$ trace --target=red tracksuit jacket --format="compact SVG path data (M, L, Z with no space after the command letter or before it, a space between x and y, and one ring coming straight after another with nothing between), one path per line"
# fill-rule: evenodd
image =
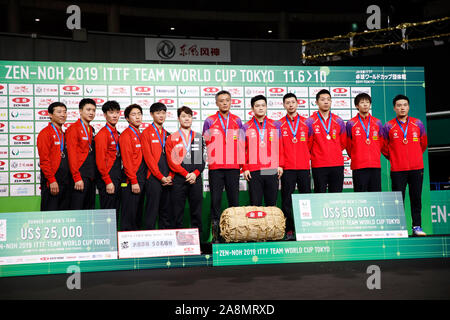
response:
M156 179L161 180L164 176L160 171L158 164L163 150L157 134L153 126L150 126L144 130L141 136L143 147L143 156L151 175L155 176ZM168 140L169 134L163 127L163 132L159 133L162 142L165 134L166 143ZM170 171L169 176L174 177L174 173Z
M41 130L38 136L37 141L37 146L39 155L40 163L40 167L44 175L47 180L47 185L57 181L55 175L59 168L61 160L61 151L60 147L62 142L64 144L65 139L64 137L64 133L55 126L58 132L60 138L59 139L50 122L48 126ZM62 141L58 140L61 139Z
M283 170L310 170L310 143L311 141L308 127L305 123L306 119L298 114L293 120L287 115L281 119L280 118L281 141L284 152L284 163ZM296 127L297 119L299 119L299 123L296 135L296 143L293 142L294 136L292 132ZM288 125L290 120L292 128Z
M94 138L95 142L96 161L97 167L100 173L102 179L105 183L107 185L112 182L109 173L116 159L117 148L119 145L119 134L116 128L111 126L107 122L104 128L102 128ZM105 127L108 126L111 132ZM110 134L113 133L114 137Z
M166 143L166 154L168 163L171 170L175 173L177 173L184 177L186 177L191 171L195 173L196 177L200 176L204 168L204 160L202 160L202 163L193 163L186 165L183 162L187 153L187 151L179 131L177 131L169 136ZM203 146L202 141L196 142L199 146L199 150L193 150L192 147L195 144L196 134L192 129L191 145L191 162L193 162L194 152L203 152ZM184 136L186 143L188 142L189 136ZM203 139L199 133L198 136L201 140Z
M254 117L244 125L245 139L245 163L243 167L243 170L255 171L269 169L274 169L284 166L284 154L283 145L280 141L280 122L272 120L266 117L264 118L266 121L266 125L263 138L264 146L261 146L260 134L258 130L257 124L255 124L256 118ZM262 134L263 125L258 125Z
M80 119L71 125L66 131L66 142L68 157L69 166L74 182L82 180L79 170L85 161L88 155L89 151L89 145L92 145L93 139L94 130L92 126L86 127L86 131L88 129L87 136Z
M210 116L205 120L203 128L203 134L206 144L208 155L208 165L210 170L223 169L239 169L243 164L245 160L245 138L242 129L242 122L240 118L233 114L229 113L227 136L225 134L224 127L227 128L227 122L222 116L223 127L219 115L219 111L214 115Z
M337 115L330 113L331 116L325 122L325 126L327 129L330 121L332 121L330 129L331 140L326 138L327 134L319 118L318 111L317 111L305 121L309 129L310 139L312 139L310 152L311 154L311 164L312 168L343 166L344 162L342 152L346 147L346 133L344 121Z
M351 159L351 169L354 170L366 168L380 168L381 166L380 159L383 142L382 132L382 124L380 120L370 115L364 119L361 117L364 127L361 124L358 115L348 121L346 125L347 137L347 152ZM370 122L369 138L370 144L366 143L367 137L364 128L367 130Z
M124 171L127 179L127 183L138 184L137 173L141 164L143 160L142 144L141 139L141 134L139 129L134 128L136 134L128 127L120 134L119 142L121 150L121 154Z
M381 152L390 160L391 167L391 171L399 171L418 170L424 168L423 159L423 153L427 147L427 136L424 125L420 120L412 117L408 117L409 121L410 122L400 123L404 131L408 125L406 140L407 138L407 144L403 143L404 138L404 134L395 118L385 124L383 128L382 133L384 140L384 144Z

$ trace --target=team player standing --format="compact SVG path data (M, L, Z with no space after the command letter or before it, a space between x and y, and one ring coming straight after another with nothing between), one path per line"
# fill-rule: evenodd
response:
M350 159L355 192L381 191L381 153L391 162L392 191L402 191L404 200L407 184L409 188L414 235L425 235L421 227L421 196L423 180L423 154L427 146L427 138L423 122L409 116L409 98L402 95L396 96L393 101L396 117L384 125L370 114L371 97L364 93L358 95L354 102L359 113L346 123L331 110L331 93L327 90L320 90L315 97L318 110L307 119L298 114L298 99L290 92L282 98L286 115L277 121L267 118L267 98L261 95L251 98L253 118L245 124L231 112L231 93L222 90L216 94L217 113L205 119L202 133L192 131L192 110L184 106L178 109L179 130L171 134L164 127L167 107L158 101L149 109L154 122L141 133L143 110L138 104L129 105L123 113L129 125L120 135L116 128L120 115L120 105L114 101L107 101L102 108L106 123L96 136L90 122L94 119L96 108L95 100L83 98L79 104L80 119L63 132L62 127L66 120L66 106L59 102L50 104L48 110L51 123L40 132L37 141L41 170L41 210L95 209L95 187L99 190L100 207L104 209L116 209L120 230L182 228L186 199L189 205L191 227L203 230L202 216L203 196L202 173L208 160L210 196L211 222L214 242L220 241L219 226L223 191L226 191L228 207L239 206L239 182L241 173L248 183L250 204L260 206L276 206L279 186L281 182L281 208L286 217L286 241L295 239L291 196L297 187L299 193L311 193L311 171L316 193L331 192L342 192L344 176L344 160L342 151L346 150Z

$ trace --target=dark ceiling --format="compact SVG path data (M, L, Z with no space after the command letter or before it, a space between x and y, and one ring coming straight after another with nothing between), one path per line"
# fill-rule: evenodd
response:
M8 0L0 0L0 32L34 33L53 36L71 36L70 32L66 27L66 21L69 16L65 9L71 4L78 4L81 9L81 26L89 31L115 32L152 35L194 37L262 39L313 39L348 33L353 30L362 31L366 28L366 21L369 16L365 11L370 4L377 4L381 9L381 19L382 27L393 26L403 22L418 22L450 15L450 2L445 0L433 1L416 0L402 1L261 1L252 0L232 1L208 1L204 0L188 1L110 1L96 0L92 1ZM10 2L15 2L17 14L12 14ZM111 12L115 12L115 20L111 20Z

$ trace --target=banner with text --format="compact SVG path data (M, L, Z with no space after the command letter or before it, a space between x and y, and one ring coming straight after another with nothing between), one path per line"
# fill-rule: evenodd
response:
M450 235L450 190L442 190L438 191L430 191L431 199L430 198L431 205L431 218L433 229L433 234L438 235Z
M117 235L115 210L82 210L78 211L58 211L7 213L0 213L0 265L57 262L99 260L117 259Z
M349 239L392 238L408 237L405 218L402 196L401 192L367 192L363 193L338 193L316 194L292 194L296 236L296 240L326 240Z
M207 40L185 39L179 39L149 38L145 38L145 56L146 60L163 61L180 61L203 62L231 62L231 58L230 41L226 40Z
M144 110L142 130L151 125L152 119L148 109L153 102L162 102L168 107L165 128L170 132L178 131L177 107L187 106L193 110L193 130L201 133L204 120L217 112L215 94L220 90L228 90L232 96L231 112L239 116L245 123L253 117L250 102L252 97L261 94L267 96L268 116L279 121L285 114L282 98L288 91L297 95L299 114L307 118L317 110L315 95L320 89L328 89L332 96L332 111L346 122L358 113L353 102L356 95L362 92L371 94L373 103L372 114L384 122L394 116L391 99L398 93L408 94L415 107L411 109L411 115L425 120L425 96L423 67L377 67L261 66L156 64L129 64L10 61L0 61L0 197L17 196L40 196L40 179L39 158L36 146L37 135L49 122L47 110L49 103L60 101L68 106L68 115L64 130L79 118L78 103L84 97L95 99L97 106L96 118L91 122L97 133L105 124L101 107L108 100L117 100L123 109L131 103L138 103ZM344 162L344 189L352 189L352 172L348 155L343 150ZM120 133L128 126L122 111L117 128ZM209 191L208 170L203 173L204 191ZM247 191L247 183L241 176L240 191ZM382 172L387 172L387 162L382 158ZM387 181L383 180L383 186L387 188ZM429 162L425 159L426 170Z
M130 231L118 232L118 244L119 242L118 253L119 259L128 258L158 257L167 256L196 255L201 255L198 229L163 229L161 230Z

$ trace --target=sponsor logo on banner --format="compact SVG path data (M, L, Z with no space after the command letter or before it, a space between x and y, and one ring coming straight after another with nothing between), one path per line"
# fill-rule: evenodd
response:
M101 107L107 100L107 98L105 97L101 97L103 98L92 98L95 102L96 103L96 107Z
M175 110L168 109L166 113L166 120L171 120L176 121L177 119L177 111Z
M243 99L232 98L231 101L231 108L238 109L243 109L244 107L244 103Z
M9 135L7 134L0 134L0 146L8 146L9 144Z
M350 97L350 88L348 87L331 87L330 89L331 97Z
M11 185L11 196L34 196L35 194L35 186L33 185Z
M286 115L286 111L284 109L280 109L276 110L270 109L272 110L268 110L268 117L271 119L275 120L279 120Z
M10 133L27 133L34 132L34 123L32 122L10 122Z
M11 147L10 150L10 154L11 158L34 158L34 147Z
M7 133L8 131L8 127L6 122L0 122L0 133Z
M0 96L0 107L3 108L8 108L8 97L6 96Z
M146 60L167 61L190 61L213 62L231 62L230 41L226 40L206 40L184 39L145 38L145 56Z
M331 108L342 109L350 109L351 105L351 100L349 99L332 99L332 104Z
M0 121L4 121L6 120L7 122L8 118L8 109L0 109Z
M133 104L137 104L141 106L144 110L146 108L150 108L150 107L154 102L155 101L154 98L149 98L142 97L138 98L133 98L132 101Z
M0 147L0 159L8 159L9 157L9 148L7 147Z
M351 90L351 97L353 98L357 96L358 94L362 93L366 93L370 95L371 95L371 87L352 87Z
M7 95L7 84L1 84L0 82L0 95Z
M177 95L177 90L176 86L155 86L155 96L162 97L176 97Z
M17 145L22 145L29 146L34 144L33 138L33 134L15 134L17 135L10 134L10 145L16 146Z
M13 171L10 175L10 179L11 183L18 183L16 184L23 183L34 183L35 181L34 177L34 173L26 172L20 172L14 173Z
M245 97L249 97L251 98L257 95L266 95L266 88L264 87L245 87Z
M335 109L334 108L333 113L342 118L342 120L347 121L351 119L351 111L349 110L343 110Z
M9 195L9 186L7 185L0 185L0 197L8 197Z
M270 87L267 89L267 93L268 97L283 97L286 93L286 88L274 87Z
M268 98L267 100L267 104L268 108L284 108L282 99L278 99Z
M9 161L7 160L0 160L0 171L8 171L9 167Z
M135 96L153 96L154 92L153 86L133 86L132 89L132 95Z
M68 109L79 109L79 103L81 99L82 98L68 97L61 97L61 102L65 104L66 105Z
M314 98L316 98L317 93L321 90L324 89L329 90L329 87L309 87L309 97Z
M347 178L351 178L352 176L352 171L350 167L344 167L344 177Z
M35 100L35 108L48 108L49 105L54 102L58 102L58 97L36 97Z
M9 106L11 108L32 108L33 106L33 97L11 97L10 95Z
M288 87L288 93L292 93L296 95L298 97L296 98L304 97L308 97L308 87Z
M201 101L201 108L209 109L213 109L217 110L217 104L216 106L215 98L202 98Z
M10 170L13 171L28 171L35 170L35 160L33 159L23 159L19 160L10 160Z
M209 86L207 87L201 87L201 97L215 97L216 93L220 91L221 89L218 87Z
M216 114L216 111L212 110L203 110L201 111L202 115L202 119L206 120L209 116L212 116Z
M84 95L87 96L91 97L100 96L107 96L108 94L107 86L105 85L84 85Z
M33 95L33 85L31 84L9 84L9 95Z
M34 120L34 113L32 109L14 109L10 110L10 120Z
M166 98L162 98L164 99L159 99L158 102L165 104L167 108L177 108L176 101L176 99Z
M237 97L244 97L244 88L242 87L223 87L223 90L230 92L232 98Z
M44 96L48 95L53 96L58 96L59 94L59 90L58 85L49 85L35 84L34 87L34 91L36 96Z
M60 85L60 95L63 96L82 96L83 94L83 86L81 85Z
M352 189L353 187L353 183L352 178L344 178L343 187L345 189Z
M197 86L179 86L178 89L178 95L184 97L196 97L200 96L200 88Z
M48 120L49 118L48 111L47 109L43 109L39 110L37 108L35 116L35 120Z
M131 95L129 86L109 86L108 88L109 92L108 96L129 96Z
M308 99L298 98L297 103L298 103L298 107L299 107L303 108L308 106Z

